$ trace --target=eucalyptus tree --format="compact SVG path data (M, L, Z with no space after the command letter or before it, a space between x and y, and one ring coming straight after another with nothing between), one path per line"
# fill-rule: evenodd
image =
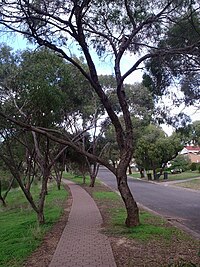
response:
M62 124L69 125L70 121L69 116L74 116L78 114L85 114L84 98L88 101L90 97L87 93L88 84L80 76L76 75L76 81L72 76L77 72L71 64L67 64L48 49L40 49L36 51L26 51L14 53L6 46L2 46L0 51L2 56L0 69L1 73L1 90L2 94L1 103L1 109L11 117L33 125L37 125L41 128L51 128L51 131L55 131L59 128L63 129ZM44 204L47 191L47 185L51 172L52 168L56 169L58 189L60 188L61 176L62 171L55 167L59 157L63 154L67 147L51 142L49 138L38 134L33 131L24 131L12 123L1 120L0 125L0 137L2 141L0 157L5 163L13 176L17 181L32 207L37 213L39 223L44 223ZM32 197L31 188L32 183L36 178L37 172L41 177L41 188L38 203L35 203ZM85 88L85 94L83 95L78 92L80 89L79 83L82 83L81 88ZM66 138L69 134L64 130ZM18 151L22 151L19 158ZM77 140L75 135L74 140Z
M179 132L182 139L182 141L186 144L190 144L196 146L200 146L200 121L198 120L196 121L192 121L194 122L190 123L185 127L181 127L178 129L177 130L178 134Z
M167 162L168 162L176 157L183 147L179 134L175 133L171 136L168 137L160 127L155 125L150 125L145 128L142 135L138 140L136 146L135 157L136 163L141 166L148 171L153 169L154 179L158 178L157 177L157 169L159 169L159 174L161 174L166 166Z
M200 67L199 58L199 45L200 27L199 4L188 1L181 1L179 8L183 4L184 13L180 12L180 16L176 18L176 23L174 23L174 16L171 17L172 21L166 29L166 33L164 37L158 41L158 45L161 49L165 47L169 50L174 49L188 49L188 52L184 53L172 53L166 54L157 58L151 58L145 63L146 69L143 77L144 79L144 83L152 92L155 97L170 93L172 90L173 99L173 104L179 106L182 102L187 106L192 105L198 109L200 108L200 76L199 71ZM171 89L172 87L177 88L177 85L180 90L180 92ZM151 52L155 51L155 47L151 47ZM180 98L177 98L177 94L179 94Z
M195 14L198 21L199 2L192 0L168 1L170 0L138 1L120 0L116 1L110 0L85 0L51 1L47 0L33 1L26 0L20 1L16 0L10 1L5 0L1 2L0 9L0 23L4 31L14 31L22 34L32 42L36 43L40 46L46 46L53 50L66 60L70 62L85 76L100 99L115 129L117 143L120 153L120 159L117 168L115 168L100 157L94 156L72 142L63 138L59 138L54 134L30 125L24 124L20 121L21 126L27 129L37 131L49 137L53 140L70 146L94 160L106 166L116 175L118 187L126 206L127 212L126 224L129 226L134 226L139 224L138 208L128 187L127 182L126 169L132 157L133 151L133 131L131 118L124 85L124 81L130 74L143 68L145 63L149 59L153 59L158 61L168 55L183 59L189 62L192 69L191 73L198 63L198 59L200 44L200 37L197 33L195 38L189 42L179 42L182 37L179 31L177 36L174 37L176 41L176 46L169 44L166 39L170 30L180 24L180 20L184 17L189 22L191 22ZM108 97L102 87L98 77L97 66L93 55L95 51L99 56L108 55L112 55L113 67L113 72L115 77L116 83L115 93L117 97L123 120L123 126ZM88 67L85 69L71 56L70 49L72 47L81 52ZM131 57L127 62L127 68L123 71L121 67L122 60L131 53L135 53L135 57ZM199 33L197 28L193 28L193 30Z

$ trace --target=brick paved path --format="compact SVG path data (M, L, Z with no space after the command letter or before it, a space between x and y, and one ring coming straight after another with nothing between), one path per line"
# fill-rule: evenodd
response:
M116 267L111 247L109 241L106 236L100 233L101 226L102 222L102 218L98 209L95 203L88 193L83 189L79 186L69 181L66 182L70 188L72 195L73 201L71 211L69 215L69 219L58 244L52 260L49 267Z

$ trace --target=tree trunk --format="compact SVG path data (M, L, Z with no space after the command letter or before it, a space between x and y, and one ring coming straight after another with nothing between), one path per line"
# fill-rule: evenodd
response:
M91 165L89 170L90 174L90 183L89 187L94 187L97 175L99 168L99 163L95 163L97 162L94 163Z
M90 175L90 183L89 187L94 187L95 183L96 177L95 175Z
M0 194L0 200L1 200L4 207L6 207L6 203L2 196Z
M59 180L57 180L57 189L60 190L61 188L61 181Z
M43 210L42 210L37 213L37 217L39 225L43 225L45 222L45 220Z
M82 173L83 181L84 186L86 182L86 178L85 173Z
M144 178L145 177L144 173L144 169L139 169L140 174L141 178Z
M132 174L132 170L130 164L128 166L128 170L130 176Z
M139 210L137 204L134 199L127 183L127 175L125 174L121 175L117 175L118 187L120 193L123 200L124 201L127 213L127 217L125 222L126 226L131 227L137 226L140 224L139 219Z
M4 207L6 207L6 203L5 200L2 196L2 190L1 179L0 181L0 200L1 200Z
M153 169L153 174L154 180L157 180L158 177L155 169Z
M14 180L14 176L11 180L7 189L4 193L3 197L2 194L2 189L1 180L0 183L0 200L1 200L4 207L6 207L6 201L5 201L8 194L12 187Z
M2 192L1 179L0 181L0 200L1 200L4 207L6 206L6 204L4 198L2 196L1 190Z

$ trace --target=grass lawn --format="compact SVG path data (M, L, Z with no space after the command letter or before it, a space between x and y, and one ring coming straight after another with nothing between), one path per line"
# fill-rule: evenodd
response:
M168 180L170 181L177 180L188 179L193 178L200 177L200 173L197 171L191 172L193 171L187 171L185 172L184 172L176 174L169 174L168 176ZM162 175L160 179L163 181L163 178Z
M66 198L67 194L66 190L63 187L59 192L54 184L49 187L47 198L46 196L45 214L46 224L42 226L39 226L36 221L36 215L35 213L27 202L20 189L15 189L11 191L8 195L7 200L7 208L0 207L0 235L1 239L0 246L0 267L6 267L10 266L15 267L21 267L24 260L40 245L43 238L45 234L59 218L63 211L62 204ZM34 188L34 197L38 194L39 190L36 185Z
M176 186L180 186L186 188L197 190L200 190L200 179L195 179L197 180L193 180L185 182L174 184Z
M63 174L63 178L66 179L70 180L77 184L82 185L83 183L83 177L80 175L75 175L68 172L66 172ZM85 185L88 186L89 186L90 182L90 180L89 176L86 176L85 179ZM95 183L98 184L100 183L98 179L97 179Z
M174 174L168 173L168 179L166 180L163 179L164 176L162 174L161 177L159 179L159 181L173 181L177 180L188 179L193 178L200 177L200 173L197 171L191 172L193 171L185 171L187 172L177 173L179 174ZM128 176L132 176L134 178L140 178L140 174L139 172L135 172L131 175ZM146 179L148 178L143 178ZM152 173L151 171L150 173Z

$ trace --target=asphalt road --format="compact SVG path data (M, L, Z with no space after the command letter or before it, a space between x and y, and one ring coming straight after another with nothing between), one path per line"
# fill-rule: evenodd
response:
M200 235L200 192L196 191L193 191L177 187L167 186L163 184L157 184L145 181L129 178L128 181L129 186L134 197L137 202L171 220L172 221L177 222L185 226ZM116 179L110 171L104 167L100 167L98 175L99 179L112 188L117 190L117 186Z

